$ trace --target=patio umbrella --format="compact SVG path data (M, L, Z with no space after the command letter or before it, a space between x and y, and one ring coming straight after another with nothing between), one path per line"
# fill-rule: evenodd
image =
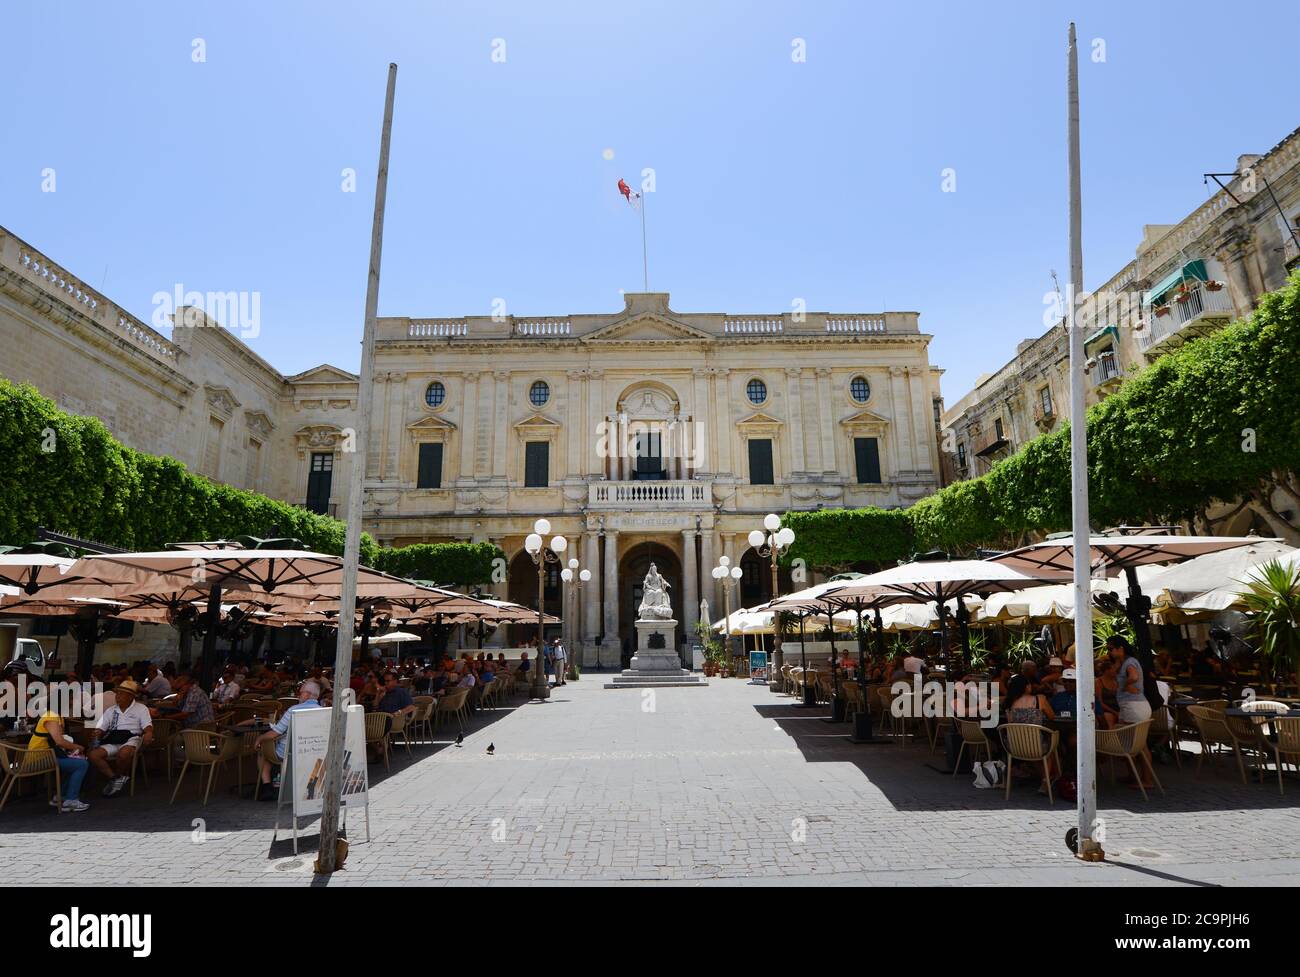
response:
M772 611L793 613L799 617L801 645L801 667L807 670L806 649L804 626L806 617L819 614L826 615L831 637L832 710L831 721L842 721L843 705L839 698L837 657L834 636L837 629L851 631L855 628L852 614L827 595L842 588L847 580L831 580L775 599L761 606ZM804 683L804 707L812 707L816 705L815 689ZM859 658L863 658L863 651L859 640Z
M370 639L370 644L377 645L398 644L421 640L420 636L409 632L401 631L394 631L375 636ZM354 638L354 644L360 645L362 640L360 636Z
M1133 626L1139 657L1145 668L1152 665L1152 652L1148 625L1152 602L1142 591L1137 569L1148 565L1176 563L1223 550L1228 550L1266 541L1254 536L1234 537L1177 536L1162 532L1162 528L1120 527L1113 532L1089 537L1089 561L1093 577L1107 577L1123 573L1127 584L1126 614ZM1057 538L1019 548L994 556L990 560L1031 574L1056 575L1068 580L1073 578L1073 541L1069 538Z
M1185 604L1207 593L1241 580L1258 565L1274 559L1288 559L1298 552L1296 548L1271 540L1259 540L1252 544L1207 554L1158 570L1142 582L1145 590L1153 595L1153 610L1167 620L1180 617Z
M966 594L980 594L1019 590L1034 586L1047 585L1060 579L1059 573L1051 578L987 560L953 560L940 552L919 557L911 562L849 582L833 594L839 600L858 595L883 601L891 596L922 603L936 603L941 646L947 660L947 625L949 601L956 601L956 617L962 631L963 655L969 657L969 641L966 629L968 613L961 599Z
M1181 612L1198 615L1202 618L1211 617L1228 610L1245 610L1246 607L1241 597L1251 584L1261 578L1261 565L1275 558L1285 566L1294 567L1300 566L1300 550L1292 550L1288 553L1262 560L1242 571L1237 578L1226 584L1179 603L1178 608Z

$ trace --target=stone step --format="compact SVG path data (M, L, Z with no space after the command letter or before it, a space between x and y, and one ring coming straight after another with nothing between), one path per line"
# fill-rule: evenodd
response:
M603 684L605 689L654 688L699 688L708 686L708 682L700 677L684 678L657 678L645 676L625 679L619 676L611 682Z

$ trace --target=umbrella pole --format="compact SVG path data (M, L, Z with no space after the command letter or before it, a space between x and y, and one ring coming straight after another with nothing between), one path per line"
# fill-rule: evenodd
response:
M1149 618L1152 602L1150 598L1142 593L1138 580L1136 569L1132 567L1126 567L1125 572L1128 594L1125 603L1126 615L1134 631L1137 655L1145 672L1153 667L1153 651L1150 638Z
M835 632L834 607L827 604L827 614L831 648L830 661L830 666L832 681L831 714L828 721L835 722L842 722L844 718L845 705L839 693L838 684L838 670L837 651L835 641Z
M856 743L873 742L872 723L867 695L867 675L866 636L863 629L863 616L864 606L861 598L856 598L853 609L857 618L858 670L857 680L861 696L861 708L855 712L853 730L850 741Z
M210 591L206 609L207 617L207 625L205 629L199 666L199 685L205 691L211 691L211 682L215 673L216 643L221 611L221 586L213 586Z
M803 708L813 708L817 707L815 685L810 685L807 680L806 632L805 628L806 620L809 615L806 611L802 610L798 613L799 621L801 656L801 666L803 670L803 701L797 706Z

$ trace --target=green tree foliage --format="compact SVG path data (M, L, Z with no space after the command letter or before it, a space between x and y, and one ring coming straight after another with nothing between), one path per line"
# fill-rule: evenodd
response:
M393 575L445 584L471 585L490 582L493 576L494 562L505 557L499 548L489 543L416 544L394 549L380 549L375 567Z
M1253 315L1210 337L1191 341L1125 382L1116 393L1088 411L1090 515L1095 526L1173 522L1189 519L1211 501L1232 501L1273 479L1276 473L1300 471L1300 274L1280 290L1263 297ZM798 535L792 554L815 566L847 566L856 562L905 560L915 551L938 548L954 552L1013 546L1031 536L1070 528L1069 425L1035 439L977 479L957 482L902 512L911 528L887 534L873 529L882 509L838 510L786 515Z
M34 388L0 379L0 543L15 545L32 541L37 526L133 550L158 550L173 542L230 538L238 535L295 537L313 551L341 555L344 545L345 523L256 493L213 482L193 473L175 459L144 454L118 443L98 418L67 414ZM402 575L466 585L489 582L497 549L489 544L437 544L382 550L367 533L362 536L361 562Z

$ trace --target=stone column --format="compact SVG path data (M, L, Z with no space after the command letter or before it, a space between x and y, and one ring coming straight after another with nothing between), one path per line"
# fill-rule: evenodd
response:
M476 406L478 391L478 374L473 371L464 375L460 409L460 461L457 481L461 483L472 482L474 473L475 433L477 429Z
M822 469L824 473L832 473L838 470L835 447L834 417L835 413L830 380L831 371L827 368L818 368L816 372L818 396L818 410L820 422L821 455Z
M491 464L492 479L502 481L506 480L506 465L509 451L508 396L508 383L510 374L505 371L493 372L494 386L494 408L493 412L494 430Z
M715 381L714 403L718 405L715 415L715 442L718 461L718 471L733 475L737 473L740 466L733 460L733 444L734 432L730 398L730 374L727 369L717 370Z
M688 646L694 639L694 627L699 618L699 592L697 580L696 540L697 532L692 529L682 531L683 549L683 609L681 618L683 622Z
M584 430L583 417L581 409L582 391L585 381L585 374L581 371L571 370L566 373L567 387L566 391L565 430L566 459L564 474L566 480L580 477L582 459L581 446L585 441L588 432Z
M604 557L604 595L603 606L605 647L621 650L621 640L619 628L618 531L606 529L605 534ZM607 661L607 652L601 659L604 664L617 664L617 658L612 662Z
M700 574L702 597L708 601L710 615L716 619L721 616L716 582L712 577L712 571L717 562L716 542L717 534L711 527L701 532Z
M592 579L580 589L580 599L583 603L582 611L584 639L583 658L582 662L584 666L595 663L594 650L595 640L600 631L600 595L601 579L599 569L598 533L594 530L587 530L583 532L582 544L581 569L591 570Z
M807 471L807 447L803 440L803 392L800 388L802 370L796 366L786 366L785 371L785 414L789 421L790 462L789 471L790 476Z

